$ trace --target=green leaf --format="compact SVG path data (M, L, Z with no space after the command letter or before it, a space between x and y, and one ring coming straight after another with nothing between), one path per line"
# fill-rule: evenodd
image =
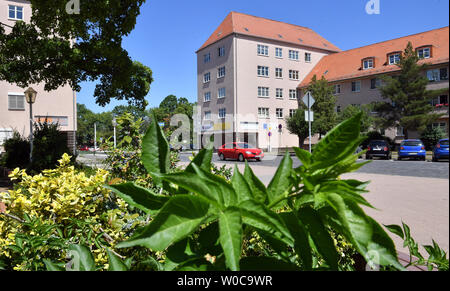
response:
M249 166L247 161L246 160L245 167L244 176L253 194L254 199L262 203L266 203L268 201L268 197L267 190L264 184L258 179Z
M90 250L90 249L85 246L71 244L68 249L72 260L70 261L74 264L72 264L71 270L78 271L95 271L96 267L95 265L95 261Z
M234 189L238 196L238 202L241 202L247 200L253 199L253 195L249 185L248 184L245 178L240 172L236 164L235 166L234 173L232 179L231 178L231 183Z
M332 165L339 161L344 159L355 152L358 146L365 138L360 138L360 129L362 113L360 113L345 121L336 127L331 131L316 145L312 156L313 166L314 169L322 169Z
M305 167L307 168L311 165L312 159L312 154L308 151L295 147L294 148L295 154Z
M277 259L272 257L247 257L242 259L240 263L241 267L241 271L301 271L297 265L283 261Z
M287 244L292 245L294 240L286 226L280 216L276 213L269 209L261 203L257 202L253 200L246 200L248 201L241 202L238 207L240 208L244 223L257 229L260 229L267 232L271 234L279 233L281 237Z
M386 229L387 229L392 233L398 236L403 239L405 238L404 235L403 231L401 227L397 225L385 225Z
M190 195L179 195L171 198L164 206L152 222L147 226L142 228L131 238L127 241L119 244L118 248L124 248L136 246L142 246L147 247L155 251L162 251L172 244L185 238L198 228L205 219L206 221L209 208L209 204L205 202L201 198Z
M205 255L208 254L215 256L219 255L222 251L219 240L220 235L218 222L217 221L209 225L199 233L198 242L200 246L200 252Z
M309 244L308 235L306 229L298 219L293 212L285 212L279 214L287 226L291 234L294 239L294 250L299 256L306 270L312 270L312 250Z
M154 113L152 113L152 120L146 134L143 139L142 144L142 162L147 171L151 174L157 174L152 176L156 184L162 183L158 175L159 174L164 174L168 172L170 164L169 153L169 145L163 133L161 127L157 123Z
M175 270L175 271L182 272L203 271L201 272L208 271L214 271L214 266L203 258L194 258L178 266Z
M110 249L106 249L107 251L109 266L109 271L128 271L128 267L122 262L120 258L115 255Z
M192 166L194 164L201 168L203 170L207 172L211 172L211 164L213 152L212 149L202 149L194 158L190 164L186 169L185 171L193 173L195 172Z
M287 151L286 154L278 168L276 172L267 189L268 196L270 204L278 201L282 197L287 197L291 190L293 186L290 177L292 170L292 159ZM276 208L279 208L286 204L286 201L285 201L272 206Z
M334 270L338 270L338 255L334 245L333 239L332 239L330 234L326 228L318 213L313 209L309 207L305 207L298 210L298 217L300 221L305 227L317 248L317 250L320 254L326 261L330 267Z
M151 190L141 187L132 183L125 183L125 184L106 186L105 187L111 190L126 202L131 205L147 213L153 213L161 209L165 203L169 200L169 197L154 194Z
M242 220L240 211L236 208L229 208L219 214L219 226L220 236L219 240L225 255L226 261L226 265L230 270L235 271L239 271L239 262L241 254L242 242Z
M43 261L46 267L47 271L65 271L65 269L61 266L58 264L53 263L51 260L47 259L43 259Z

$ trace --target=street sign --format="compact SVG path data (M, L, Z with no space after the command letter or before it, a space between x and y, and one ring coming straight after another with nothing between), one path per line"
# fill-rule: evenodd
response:
M158 124L160 127L164 127L165 125L165 124L163 121L162 123L158 123Z
M272 135L271 131L270 133L269 131L268 136L271 137Z
M314 104L315 104L315 100L312 95L311 92L308 91L303 98L303 101L308 108L309 109L311 109Z
M312 111L305 111L305 121L307 122L312 121L310 122L314 122L314 112ZM309 116L310 118L312 120L309 120Z

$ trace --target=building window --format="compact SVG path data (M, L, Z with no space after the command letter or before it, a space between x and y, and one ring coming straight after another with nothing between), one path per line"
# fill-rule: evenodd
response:
M397 54L393 54L389 55L389 65L391 65L398 64L400 61L400 53L395 53Z
M283 98L283 89L281 88L276 88L276 98L281 99Z
M226 117L226 108L223 108L219 109L219 119L225 119Z
M363 60L363 69L370 69L374 68L374 59L372 58L367 59Z
M8 129L0 128L0 146L2 146L6 140L7 140L13 137L13 131L12 129Z
M222 78L225 77L225 73L226 73L225 67L220 67L218 70L218 78Z
M433 130L435 128L440 128L442 131L447 132L447 124L445 123L433 123L432 126Z
M361 88L361 81L354 81L356 82L352 82L352 92L360 92Z
M299 52L294 50L289 50L289 59L292 60L298 61L299 59Z
M10 94L12 95L8 95L8 106L9 110L25 110L25 96L23 95L14 95Z
M448 80L448 72L447 68L441 68L443 69L438 69L428 70L427 73L427 77L430 82L441 81Z
M299 71L295 70L289 70L289 79L294 80L299 80Z
M269 77L269 67L265 66L258 66L258 76L267 77Z
M204 77L203 82L206 83L210 82L211 78L211 74L209 72L205 74L204 73Z
M341 93L341 86L340 84L336 84L335 86L334 84L333 94L336 95Z
M218 89L218 99L225 98L226 96L226 88L222 88Z
M11 5L9 5L9 19L16 20L23 20L23 7L19 6Z
M278 58L282 58L283 56L283 49L281 48L276 48L276 57Z
M204 55L204 63L209 63L211 59L211 55L212 54L208 53Z
M204 102L210 102L211 100L211 92L206 92L204 95Z
M257 51L258 55L264 56L268 56L269 54L269 47L265 45L257 45Z
M276 117L280 119L284 118L283 117L283 109L281 108L277 108L276 111Z
M396 134L399 138L400 137L404 136L404 128L400 126L398 126L396 132L397 130Z
M340 113L342 109L340 108L342 108L340 105L336 107L336 112L339 113Z
M295 115L296 111L296 109L290 109L289 112L289 117L291 118Z
M269 96L269 88L267 87L258 87L258 97L268 98Z
M297 100L297 90L295 89L290 89L289 92L289 99L292 100Z
M432 100L431 104L434 106L439 107L447 106L447 108L449 103L448 100L448 96L446 95L441 95Z
M222 47L218 48L218 56L220 57L225 56L225 47Z
M269 108L258 108L258 117L261 118L269 118Z
M373 78L372 80L371 78L371 89L376 89L381 87L381 79L377 78Z
M424 47L426 48L421 48L417 50L417 52L419 59L426 59L431 57L431 48L429 47Z
M311 53L305 53L305 62L311 62Z
M211 111L206 111L204 114L204 120L211 120Z
M276 78L283 78L283 69L281 68L276 68L275 73L276 71Z

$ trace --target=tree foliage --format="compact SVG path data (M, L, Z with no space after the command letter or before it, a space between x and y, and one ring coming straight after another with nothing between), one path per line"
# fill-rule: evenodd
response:
M344 110L337 114L337 121L340 123L360 113L362 114L361 127L361 132L363 133L367 133L370 129L374 127L374 119L372 115L371 114L371 109L372 105L364 105L360 107L350 105L346 107L345 106Z
M301 109L296 110L293 116L291 117L286 118L286 123L288 131L292 134L294 134L298 136L299 140L299 147L302 148L304 144L305 139L308 138L309 134L309 124L305 119L305 112L304 108L299 108Z
M123 37L129 35L136 25L136 19L145 0L114 0L80 1L80 14L67 14L66 7L68 1L64 0L47 1L43 0L31 0L32 14L30 24L18 20L12 29L0 24L0 79L25 87L35 83L45 83L45 90L50 91L68 84L76 91L80 91L80 83L86 81L98 81L94 94L97 104L103 106L109 103L111 98L128 101L133 104L141 106L146 104L145 97L150 89L150 85L153 80L151 70L139 62L131 60L126 50L122 48Z
M432 99L441 94L446 90L428 90L427 87L429 81L422 73L427 68L427 64L418 64L419 58L411 43L408 44L398 64L400 71L399 73L391 76L382 76L385 85L380 88L381 94L386 101L377 104L375 108L379 115L377 122L378 126L385 128L400 126L404 128L406 140L410 131L416 131L420 132L426 129L429 124L438 119L441 115L433 113L433 108L431 104Z

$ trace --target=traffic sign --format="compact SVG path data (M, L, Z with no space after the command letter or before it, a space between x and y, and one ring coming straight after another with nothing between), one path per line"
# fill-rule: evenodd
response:
M315 100L312 95L310 91L308 91L303 98L303 101L308 108L309 109L311 109L314 104L315 104Z
M268 135L270 138L272 136L272 132L269 132Z
M314 112L312 111L305 111L305 121L307 122L312 121L310 122L314 122Z

